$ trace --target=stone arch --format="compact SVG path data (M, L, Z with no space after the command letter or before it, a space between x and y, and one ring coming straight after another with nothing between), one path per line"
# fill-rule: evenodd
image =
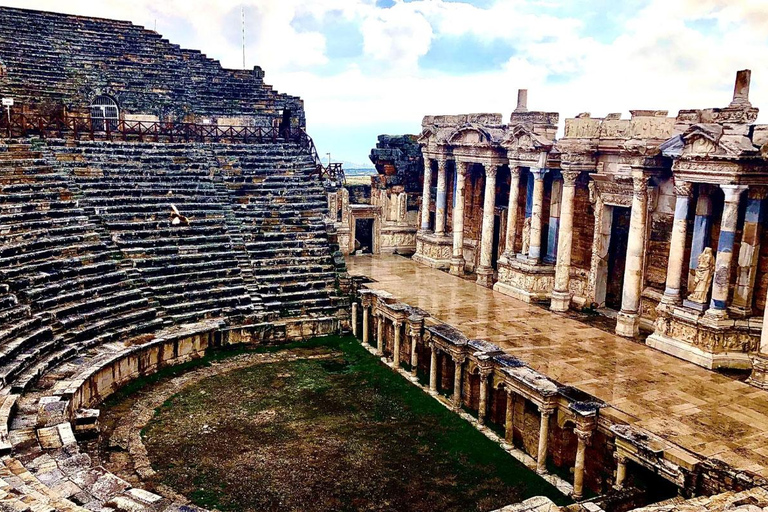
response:
M105 94L99 94L92 99L90 105L90 114L93 127L94 130L105 131L108 129L116 129L119 118L120 110L117 102L112 96Z
M479 125L473 123L461 127L455 130L448 136L447 141L450 144L465 142L475 145L482 145L489 146L493 140L492 135L486 129Z

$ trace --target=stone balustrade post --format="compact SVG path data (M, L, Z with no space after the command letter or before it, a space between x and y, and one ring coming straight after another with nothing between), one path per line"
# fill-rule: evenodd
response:
M376 318L377 316L377 346L376 355L380 357L384 356L384 324L385 320L383 314L377 313Z
M393 365L394 369L399 369L400 365L401 336L402 328L402 322L397 320L393 322L394 330L394 337L393 360Z
M560 225L557 244L558 244L554 286L550 308L552 311L563 312L569 310L571 298L570 288L570 279L574 212L575 192L576 181L580 173L579 171L562 171L563 183L560 216Z
M739 202L742 192L748 187L741 185L721 185L725 198L720 229L711 296L710 307L705 314L710 317L723 318L727 316L726 310L730 281L730 271L737 227Z
M483 214L482 221L480 262L479 266L476 270L477 278L476 282L482 286L487 287L492 287L494 270L492 266L493 235L494 221L495 197L497 169L494 165L485 164L485 173L486 179L485 184Z
M661 302L668 304L679 304L681 300L680 287L684 269L684 256L687 233L687 222L690 196L692 188L690 183L676 180L675 185L676 200L674 217L670 242L665 291Z
M540 425L537 456L537 468L536 470L538 474L547 474L546 461L548 450L549 418L553 411L549 409L544 409L540 408Z
M614 487L618 490L624 489L624 484L626 480L628 458L624 455L617 454L616 452L615 456L617 463L616 479Z
M418 344L420 340L420 325L411 324L409 331L411 339L411 352L410 356L411 374L413 377L417 377L418 367Z
M430 214L431 192L431 182L432 176L431 159L424 157L424 168L422 200L421 223L421 232L427 232L430 230Z
M454 410L458 411L461 409L462 399L462 391L461 387L462 383L462 372L463 364L465 359L462 357L457 358L459 359L454 359L455 370L454 375L454 388L452 398L452 406Z
M430 394L435 395L437 394L437 348L433 341L431 347L430 374L429 388Z
M634 171L633 176L633 197L627 246L621 309L617 317L616 334L626 337L635 337L638 333L640 303L642 290L648 213L647 208L648 196L647 192L648 178L642 171Z
M505 441L511 445L513 441L514 415L514 397L512 389L507 385L506 391L507 395L506 399L505 420Z
M592 430L582 430L577 427L574 431L578 439L577 450L574 469L574 480L572 498L576 501L583 499L583 488L586 446L592 434Z
M465 260L463 255L464 235L464 223L465 183L468 166L467 162L457 161L456 190L455 204L453 210L453 253L450 265L450 273L453 275L462 275L464 271Z
M541 258L541 250L543 215L544 185L544 179L547 169L530 168L530 172L534 180L533 191L533 196L528 253L528 258L538 262Z
M363 309L362 342L365 344L370 345L370 329L369 322L371 313L370 312L371 306L363 304Z
M437 160L438 169L436 205L435 226L435 234L439 236L445 236L446 218L447 195L446 184L446 160L442 157Z
M490 373L490 370L481 370L479 373L480 378L479 393L478 416L478 423L481 427L485 425L485 419L487 411L487 402L488 388L487 386Z
M516 242L519 194L521 171L520 167L515 166L510 169L511 178L507 216L507 222L505 248L504 255L509 259L514 257L515 252L514 247Z
M353 301L351 307L351 328L353 336L357 337L358 333L357 332L357 325L358 307L358 303L355 301Z

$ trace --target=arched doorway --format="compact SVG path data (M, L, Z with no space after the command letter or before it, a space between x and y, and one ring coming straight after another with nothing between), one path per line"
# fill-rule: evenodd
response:
M95 97L90 107L92 124L94 130L99 131L113 130L117 129L117 125L119 118L119 111L117 103L111 97L104 95L100 95Z

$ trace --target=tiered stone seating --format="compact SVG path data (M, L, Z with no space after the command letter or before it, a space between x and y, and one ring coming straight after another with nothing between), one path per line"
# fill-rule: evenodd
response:
M114 90L120 91L121 107L133 112L150 113L179 109L183 106L201 116L265 116L265 126L280 108L288 108L303 121L303 109L298 98L279 94L263 82L261 70L246 71L224 70L218 62L197 51L184 50L154 32L127 22L2 7L0 11L0 61L5 63L7 74L0 78L0 89L26 103L34 103L53 98L67 104L83 104L82 85L109 82Z
M266 145L214 145L213 150L232 198L235 215L241 224L246 247L267 309L285 316L332 316L342 304L335 291L335 273L323 214L328 210L322 184L307 177L315 168L314 160L292 144L270 144Z
M251 296L241 273L240 261L229 234L225 216L228 201L219 197L214 181L215 176L208 168L208 153L204 148L191 145L82 142L75 148L57 150L59 159L66 160L83 194L82 205L99 222L141 279L151 290L153 298L162 306L166 317L176 323L193 322L205 317L253 315L261 311L257 296ZM189 225L171 223L172 205L189 220Z
M121 266L121 254L116 248L105 243L75 196L75 191L66 174L48 164L39 152L31 151L29 145L7 145L0 154L0 272L0 307L4 307L0 316L0 384L11 390L21 389L52 364L86 347L118 339L124 340L155 329L161 324L154 309Z

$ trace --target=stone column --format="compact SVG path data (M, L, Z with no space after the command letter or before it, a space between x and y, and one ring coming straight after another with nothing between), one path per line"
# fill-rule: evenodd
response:
M454 387L452 399L452 403L453 409L457 411L461 409L461 399L462 367L464 362L464 358L460 358L458 359L454 359L455 370L454 375Z
M431 345L430 377L429 388L430 394L435 395L437 394L437 348L433 341Z
M421 232L427 232L430 228L430 214L431 192L431 180L432 174L431 159L424 157L424 178L422 197L421 226Z
M693 234L689 264L688 289L690 291L693 286L695 272L698 265L698 258L710 242L709 237L712 209L712 205L709 193L709 189L707 185L699 184L698 189L699 194L696 206Z
M370 333L369 323L370 311L370 306L363 305L363 323L362 330L363 328L362 339L363 344L370 344L370 341L369 337Z
M550 309L554 311L563 312L569 309L571 297L569 288L572 252L573 221L574 215L575 185L580 171L563 171L563 182L560 218L560 226L558 236L557 261L556 265L555 280Z
M402 330L402 322L398 321L393 321L394 331L394 337L393 360L393 365L394 369L399 369L400 365L401 334Z
M445 236L445 225L447 196L446 185L446 160L440 157L437 161L438 168L436 204L435 227L435 234L439 236Z
M495 201L495 193L497 169L495 166L488 164L484 167L486 176L485 185L481 240L480 264L476 271L477 275L477 283L485 287L492 287L493 283L493 274L494 270L492 265L493 236Z
M748 198L738 261L737 281L731 306L737 314L744 317L753 315L752 307L757 268L760 250L760 240L762 228L764 201L767 192L763 189L751 188L748 193Z
M358 307L358 303L353 301L351 307L351 326L353 337L357 337L358 333L357 332L357 325Z
M705 314L714 317L723 317L727 316L726 310L730 280L730 270L738 218L738 210L741 193L748 187L741 185L721 185L725 198L721 222L712 288L710 307Z
M675 185L676 201L674 218L671 235L665 291L661 301L667 304L679 304L681 300L680 289L684 266L684 256L687 233L687 221L691 188L691 184L687 182L676 180Z
M540 409L541 416L540 421L540 426L537 457L537 468L536 470L538 474L544 474L547 472L546 467L546 460L548 448L549 418L553 410Z
M541 257L542 223L544 190L544 179L547 169L543 169L531 168L531 173L534 180L533 191L533 198L531 220L529 248L528 249L528 257L538 262Z
M384 356L384 317L381 313L377 313L377 348L376 355L380 357Z
M563 191L563 182L560 180L553 180L551 186L551 194L549 220L547 238L547 250L544 259L545 263L551 264L556 262L558 247L558 236L561 219L561 198Z
M623 489L626 478L626 473L628 460L626 456L617 454L616 452L615 456L617 463L617 467L615 485L614 487L619 490Z
M505 415L505 439L507 443L512 444L513 440L513 434L514 404L514 396L512 391L508 385L506 391L507 395Z
M512 258L515 253L514 247L516 242L517 232L517 222L519 194L520 172L520 167L514 167L510 169L511 178L507 216L507 226L505 246L505 254L507 258Z
M534 190L534 182L533 175L529 174L526 184L526 193L523 228L524 227L522 239L521 254L526 256L529 254L530 242L530 232L532 217Z
M572 498L576 501L582 499L583 495L584 464L585 460L585 454L587 443L591 437L592 431L583 431L576 427L575 432L578 438L577 452L576 457L574 471L574 480Z
M638 332L640 301L642 289L647 219L647 186L648 178L640 171L635 171L633 175L633 197L627 247L622 298L622 306L617 318L616 333L621 336L630 337L636 336Z
M487 405L487 385L490 372L488 371L480 371L479 376L480 376L480 380L478 414L478 423L481 427L485 425L485 420Z
M464 204L465 200L464 196L466 175L468 166L468 162L457 162L456 189L455 205L453 209L453 253L450 265L450 273L453 275L462 275L464 272L464 267L465 263L463 255L464 232Z
M411 373L413 377L417 377L418 363L418 347L419 335L420 333L416 330L417 326L411 325L410 327L411 345L410 363L411 367Z

